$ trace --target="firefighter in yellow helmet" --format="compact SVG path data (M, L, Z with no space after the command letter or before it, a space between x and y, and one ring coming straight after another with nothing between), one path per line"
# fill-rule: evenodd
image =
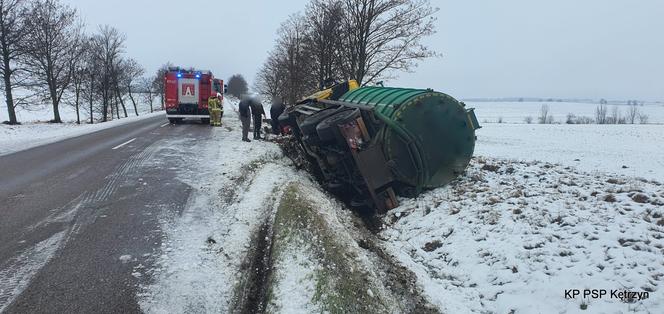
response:
M217 95L209 98L208 103L208 108L210 116L210 126L221 126L221 118L223 115L223 108L221 100L221 94L217 92Z

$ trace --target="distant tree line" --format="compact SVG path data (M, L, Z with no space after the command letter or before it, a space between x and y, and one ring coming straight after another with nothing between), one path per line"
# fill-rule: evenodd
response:
M647 124L650 117L639 109L639 103L636 101L629 101L627 112L623 115L618 107L619 106L613 106L610 113L605 102L602 101L595 109L594 119L590 117L582 116L578 116L572 113L567 114L565 122L567 124L634 124L638 123L643 124ZM548 105L545 104L540 107L540 113L538 117L537 122L541 124L553 124L555 121ZM534 121L531 116L527 116L524 120L525 123L530 124Z
M152 105L157 88L154 78L144 78L144 68L126 54L125 47L126 36L111 26L100 26L94 34L84 33L84 25L76 9L55 0L0 0L0 72L10 124L19 124L16 114L16 108L30 108L37 104L49 103L52 108L54 123L61 123L60 109L64 105L74 106L77 116L77 123L81 123L82 113L87 113L90 123L139 114L137 102L146 101Z
M356 79L360 84L364 85L392 78L400 71L410 71L420 60L437 55L422 44L422 39L435 33L434 16L438 9L432 7L429 0L311 0L306 7L304 14L298 13L291 15L279 28L275 45L257 74L254 86L258 92L268 97L281 99L289 103L293 103L315 90L327 79Z

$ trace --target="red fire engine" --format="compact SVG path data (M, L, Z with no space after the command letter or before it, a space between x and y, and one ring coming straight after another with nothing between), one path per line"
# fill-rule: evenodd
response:
M171 123L176 123L181 121L186 118L200 119L205 124L209 124L208 98L216 96L219 92L223 96L225 91L225 87L222 80L214 78L213 74L209 71L191 70L186 70L179 67L170 67L166 73L164 79L164 84L165 106L167 117Z

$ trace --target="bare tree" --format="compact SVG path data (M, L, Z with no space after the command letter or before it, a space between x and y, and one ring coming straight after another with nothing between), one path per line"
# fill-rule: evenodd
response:
M310 52L313 59L313 69L316 75L316 81L321 84L328 79L335 79L344 76L343 71L343 47L345 34L343 30L344 10L344 3L340 0L312 0L307 6L305 14L308 26L307 35L305 38L307 47Z
M19 70L16 63L21 56L23 52L20 44L26 40L27 32L24 23L25 1L21 0L0 0L0 53L2 57L2 62L0 62L0 74L3 76L4 92L9 118L9 124L18 124L15 109L17 105L14 98L13 91L16 84L15 75Z
M72 70L71 68L72 74L71 83L69 87L71 91L73 98L71 101L75 109L77 118L77 124L81 123L80 111L81 103L86 86L86 80L89 74L88 73L91 69L88 64L89 42L88 40L83 40L81 45L75 48L81 50L74 53L80 57L75 59L71 64ZM90 110L90 115L92 115L92 110Z
M533 121L533 117L531 116L526 116L528 117L524 118L524 122L528 123L526 124L531 124Z
M545 124L550 123L551 119L550 115L549 114L549 106L546 104L545 104L541 106L540 113L538 120L540 124Z
M389 77L389 71L407 71L414 67L419 60L430 57L435 56L435 52L431 51L421 43L422 39L435 33L434 16L438 9L432 8L428 0L343 0L345 5L344 31L347 76L356 79L362 84L370 83L382 77Z
M595 119L598 125L599 124L606 124L607 122L607 108L605 104L601 103L600 105L596 107L595 114Z
M133 59L130 58L125 60L121 60L117 67L117 71L116 75L119 76L117 80L121 82L121 86L117 87L119 94L126 92L130 99L132 103L135 115L137 116L139 115L137 107L137 103L133 95L133 91L135 90L135 85L139 78L143 75L145 71L141 65Z
M568 113L566 119L566 124L575 124L577 119L576 120L576 116L572 113Z
M286 71L279 58L273 50L269 55L265 63L262 65L257 74L254 83L254 89L259 93L274 99L281 97L285 94Z
M230 77L227 84L228 86L228 92L229 94L238 98L242 97L242 95L248 93L248 84L244 77L240 74L235 74Z
M139 79L139 85L145 102L149 104L151 113L154 112L153 105L158 92L155 88L154 83L155 77L144 78Z
M157 71L154 77L153 84L154 89L159 92L161 104L161 109L164 110L165 102L165 94L164 84L165 76L169 68L173 66L172 63L168 62L161 66Z
M276 56L282 64L282 69L285 70L285 94L281 96L290 103L294 103L317 88L317 84L312 76L310 52L306 45L307 40L306 35L307 25L304 18L300 14L290 15L288 20L283 23L279 31L280 37L278 41L277 52Z
M619 109L617 106L613 106L611 113L611 114L607 120L608 123L611 124L618 124L620 119L620 116Z
M634 124L639 114L639 110L638 105L637 103L634 103L629 106L627 114L627 120L630 124Z
M649 119L649 116L647 114L643 113L639 113L638 117L639 119L639 123L642 124L647 124Z
M29 32L22 45L26 51L25 65L36 81L34 86L38 91L42 91L49 95L54 115L53 122L62 123L59 112L59 105L64 93L71 83L72 74L72 63L79 58L80 49L76 49L82 44L82 25L78 18L76 10L55 0L34 0L31 4L25 20L26 26Z
M95 65L96 73L96 83L94 85L101 100L101 104L102 122L108 121L108 114L111 109L111 114L116 101L115 89L115 70L116 66L121 59L121 56L124 52L124 48L125 36L116 29L109 26L100 26L99 33L93 36L91 42L91 47L92 61ZM119 110L116 109L119 119Z

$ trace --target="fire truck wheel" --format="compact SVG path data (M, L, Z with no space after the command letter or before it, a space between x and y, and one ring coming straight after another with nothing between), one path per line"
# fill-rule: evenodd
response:
M202 124L210 124L210 119L208 118L202 118L201 120Z
M176 119L172 118L170 118L168 119L171 124L176 124L177 120L176 122Z

